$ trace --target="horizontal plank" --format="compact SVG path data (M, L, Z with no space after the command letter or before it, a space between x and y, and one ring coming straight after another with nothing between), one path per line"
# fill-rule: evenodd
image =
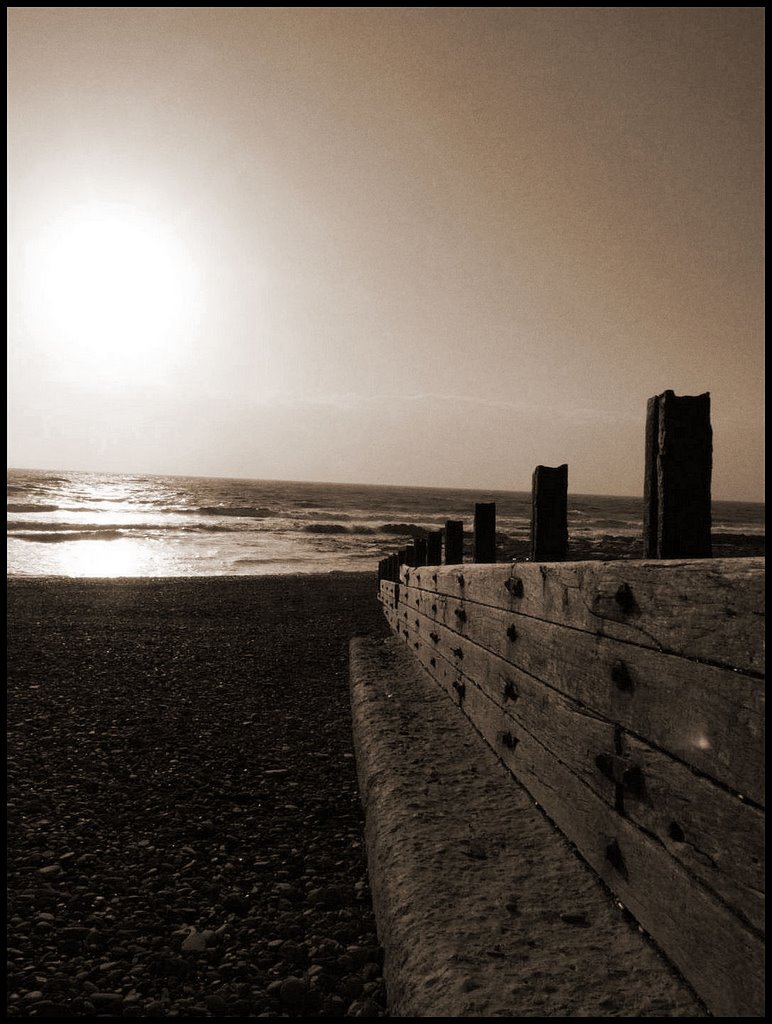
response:
M470 682L460 706L479 732L568 838L672 960L716 1015L763 1015L763 941L700 886L674 860L662 845L618 814L526 730L512 726L511 716L487 697L479 687ZM387 616L396 632L410 632L410 627L392 606L387 608Z
M642 785L626 789L624 797L624 811L628 818L656 836L672 856L694 876L715 892L761 933L765 932L765 813L752 805L747 804L654 749L624 733L621 738L622 753L638 770Z
M700 663L489 606L420 591L412 586L400 585L398 603L413 612L425 615L452 632L541 681L712 778L762 805L764 801L764 681L717 666ZM456 643L451 635L444 640L452 650Z
M473 682L517 724L532 734L611 807L622 806L629 817L654 835L698 881L725 901L744 920L763 932L765 923L764 880L765 813L660 752L619 730L618 737L613 725L586 714L580 707L559 697L545 685L469 643L419 613L392 610L393 618L418 660L450 692L465 693ZM625 776L611 772L616 763L625 769ZM624 783L619 791L611 779Z
M448 691L463 700L464 689L473 681L511 718L513 724L525 728L558 754L565 763L606 801L614 806L616 784L598 768L598 757L612 757L615 753L615 727L613 723L594 715L582 706L569 700L535 679L508 666L501 672L473 672L477 659L466 660L460 665L447 644L431 640L432 624L422 616L412 616L406 621L403 610L401 621L395 612L394 623L400 622L403 637L419 661Z
M692 560L529 563L402 568L403 580L422 589L486 604L650 648L758 674L765 671L764 596L765 559L756 557Z
M545 749L523 731L513 738L518 741L513 749L502 742L502 711L486 699L479 691L479 705L473 709L470 700L467 713L473 714L477 729L558 826L680 970L716 1015L762 1015L764 1007L764 941L750 931L727 909L693 881L664 848L610 808Z

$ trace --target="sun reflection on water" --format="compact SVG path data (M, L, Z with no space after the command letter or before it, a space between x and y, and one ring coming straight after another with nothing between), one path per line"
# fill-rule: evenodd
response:
M77 577L129 577L163 575L168 574L171 569L164 558L159 558L157 546L146 541L129 538L110 540L83 540L58 544L49 554L49 572L58 575Z

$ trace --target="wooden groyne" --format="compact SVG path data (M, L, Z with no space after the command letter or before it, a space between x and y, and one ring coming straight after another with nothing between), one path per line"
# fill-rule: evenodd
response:
M689 415L675 416L672 391L649 404L646 500L647 559L642 561L583 562L541 561L490 564L488 541L474 537L483 564L425 564L424 552L401 552L380 563L379 598L390 626L437 685L457 704L472 726L686 978L714 1015L760 1016L764 1014L764 559L674 557L679 553L710 555L709 526L706 543L704 477L710 475L709 422L705 431L705 401L694 403L701 439L692 446L676 432L694 427ZM565 551L565 466L534 476L533 552ZM697 451L701 468L689 467L689 487L682 487L671 454ZM495 511L488 508L475 519L477 532L495 530Z

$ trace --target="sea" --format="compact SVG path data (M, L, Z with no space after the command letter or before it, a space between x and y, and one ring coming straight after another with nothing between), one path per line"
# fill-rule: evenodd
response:
M387 486L14 469L7 474L8 575L16 577L126 577L227 576L359 571L375 573L379 560L452 519L463 520L469 547L476 502L496 502L497 560L523 559L528 557L531 505L531 493ZM569 558L642 557L642 498L569 494ZM763 554L764 545L764 504L744 502L715 502L713 508L714 555Z

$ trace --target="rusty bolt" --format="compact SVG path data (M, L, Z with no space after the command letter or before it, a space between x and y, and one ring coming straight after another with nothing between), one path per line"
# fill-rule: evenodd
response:
M613 839L606 845L605 854L606 859L617 871L624 872L625 866L621 849L617 840Z
M513 701L517 699L519 695L515 684L510 679L505 682L503 694L504 699Z
M633 690L633 681L628 668L624 661L620 660L616 660L613 664L611 670L611 676L612 680L620 690L628 692Z
M615 597L616 602L624 613L628 614L638 607L631 589L627 583L622 583L616 592Z

